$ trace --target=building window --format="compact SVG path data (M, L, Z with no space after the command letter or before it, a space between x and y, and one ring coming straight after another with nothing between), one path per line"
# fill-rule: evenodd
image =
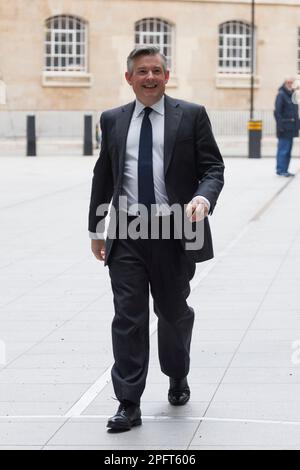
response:
M219 27L219 47L218 70L219 73L230 73L247 74L251 73L251 26L246 23L238 21L231 21L221 24Z
M76 17L64 15L52 17L46 20L45 43L45 71L54 72L87 72L87 29L86 22Z
M174 70L173 50L173 39L174 29L173 25L166 21L162 20L158 18L145 18L135 23L135 46L137 47L143 45L154 45L159 47L162 53L166 56L167 60L168 67L170 70Z

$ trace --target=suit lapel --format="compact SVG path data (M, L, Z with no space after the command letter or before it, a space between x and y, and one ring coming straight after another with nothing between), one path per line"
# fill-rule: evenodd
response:
M178 103L173 99L165 95L165 125L164 148L164 174L166 175L169 166L172 159L173 152L176 139L176 135L181 121L183 112Z
M126 145L128 132L132 116L135 106L135 101L124 106L121 111L116 121L116 130L117 146L119 154L119 175L121 176L123 173L126 149Z

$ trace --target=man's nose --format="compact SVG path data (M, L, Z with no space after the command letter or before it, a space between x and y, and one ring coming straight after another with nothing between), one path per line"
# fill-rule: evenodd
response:
M154 76L152 71L150 69L147 74L147 79L152 79Z

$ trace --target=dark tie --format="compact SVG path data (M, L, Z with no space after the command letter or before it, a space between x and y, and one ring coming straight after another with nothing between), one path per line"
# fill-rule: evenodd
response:
M152 108L146 107L144 110L144 114L141 129L139 145L138 168L138 200L139 204L143 204L147 207L149 215L151 210L151 205L156 203L155 199L153 175L153 166L152 149L153 145L152 126L149 116L152 111Z

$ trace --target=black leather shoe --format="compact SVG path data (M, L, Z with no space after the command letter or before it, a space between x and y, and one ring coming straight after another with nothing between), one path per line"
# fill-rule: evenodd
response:
M108 420L107 427L113 430L117 430L121 431L130 430L132 427L142 425L141 415L141 411L139 405L129 402L122 402L120 405L116 414Z
M182 379L176 379L170 378L170 386L168 394L168 400L171 405L176 406L182 406L186 404L189 400L190 398L190 389L188 385L187 379L186 377Z

